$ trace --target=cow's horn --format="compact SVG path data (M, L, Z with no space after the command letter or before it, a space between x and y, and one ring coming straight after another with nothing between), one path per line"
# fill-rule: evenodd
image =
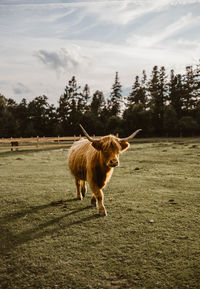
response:
M137 130L132 134L128 137L126 138L122 138L119 140L125 141L129 141L135 137L138 132L142 131L142 129L139 129Z
M86 131L82 126L80 123L79 125L81 128L83 132L87 139L91 142L97 141L97 139L91 138Z

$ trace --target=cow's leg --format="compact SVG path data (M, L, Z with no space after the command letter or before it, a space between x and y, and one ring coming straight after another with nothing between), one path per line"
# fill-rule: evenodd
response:
M97 199L98 206L99 212L99 214L102 216L106 216L107 214L107 212L104 206L104 195L102 190L97 187L93 185L90 185L91 188L93 192L93 196L91 202L93 204L95 204Z
M77 200L82 200L81 187L81 183L80 179L76 178L75 177L75 181L77 190Z
M85 181L81 180L81 193L83 198L84 198L87 192L87 188L86 183Z
M104 195L103 191L99 189L95 194L98 204L99 214L102 216L106 216L107 214L107 212L104 206Z
M91 201L91 205L95 207L97 207L97 200L94 194L93 195Z

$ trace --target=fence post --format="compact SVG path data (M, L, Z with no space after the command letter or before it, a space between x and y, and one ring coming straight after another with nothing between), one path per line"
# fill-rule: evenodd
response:
M36 145L38 149L39 145L39 136L37 136L37 145Z
M13 151L12 144L12 137L9 139L11 139L10 142L11 147L11 151Z

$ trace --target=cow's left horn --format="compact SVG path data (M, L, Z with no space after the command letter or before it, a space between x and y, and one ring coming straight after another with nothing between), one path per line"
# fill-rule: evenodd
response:
M91 142L97 141L98 139L91 138L86 131L82 126L80 123L79 125L81 128L83 132L87 139Z
M139 129L137 130L132 134L128 137L126 138L122 138L119 140L125 141L129 141L135 137L138 132L142 131L142 129Z

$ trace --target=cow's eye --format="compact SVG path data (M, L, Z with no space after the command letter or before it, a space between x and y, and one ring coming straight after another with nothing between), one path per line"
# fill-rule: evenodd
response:
M109 154L109 151L105 150L104 152L103 150L103 154L106 156L109 156L110 152Z

